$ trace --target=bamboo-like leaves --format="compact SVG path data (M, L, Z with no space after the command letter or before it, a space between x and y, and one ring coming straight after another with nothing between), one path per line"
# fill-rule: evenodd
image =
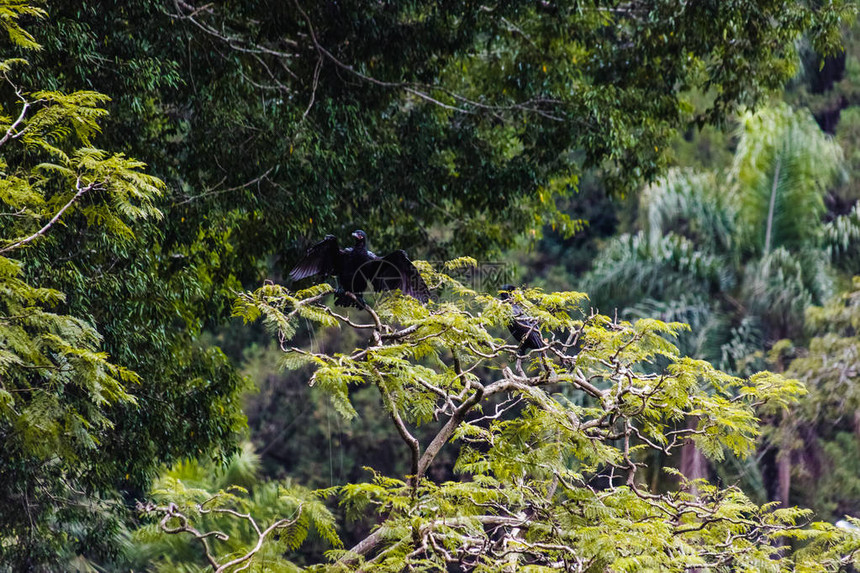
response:
M25 279L28 261L27 250L52 239L71 223L82 231L92 224L103 228L106 241L119 242L132 237L134 220L161 217L156 205L165 187L161 181L145 173L143 162L92 147L106 113L107 96L94 92L26 91L15 75L26 60L18 58L0 61L4 106L0 111L0 341L0 428L9 480L19 490L5 497L7 503L23 495L27 516L12 510L1 539L3 559L16 553L34 559L32 567L52 567L40 561L57 548L65 547L95 520L109 521L118 514L97 496L113 489L117 478L101 456L100 446L114 437L117 406L135 408L134 390L141 381L135 373L113 362L102 348L102 337L92 322L96 318L69 316L55 309L66 301L63 293L55 290L43 275L38 286ZM13 44L28 51L40 48L34 37L20 26L19 17L44 17L45 11L20 0L0 0L0 27ZM74 261L76 247L68 246L63 251Z

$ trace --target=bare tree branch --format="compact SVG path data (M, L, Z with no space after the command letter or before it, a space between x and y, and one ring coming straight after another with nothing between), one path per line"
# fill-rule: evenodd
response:
M230 508L221 507L208 509L203 506L219 497L217 495L197 505L196 509L200 514L219 513L230 515L248 521L253 528L257 536L257 540L254 546L244 554L224 563L220 564L213 554L208 540L211 536L220 541L228 541L230 537L222 531L216 530L203 533L189 524L189 519L174 502L164 506L159 506L151 502L146 503L138 502L137 510L147 514L163 514L158 526L164 533L173 534L190 533L203 544L207 560L215 573L224 573L232 568L247 562L247 565L234 571L240 571L245 569L250 565L250 561L261 549L266 539L273 531L287 527L297 523L301 516L303 509L303 505L299 505L292 517L279 519L274 522L265 529L261 530L255 519L248 513L241 513ZM179 522L178 526L171 527L168 522L173 519Z
M5 253L23 246L29 243L35 239L43 235L58 221L65 211L69 208L82 196L86 193L94 189L101 188L100 182L93 182L83 187L79 176L76 181L76 187L77 191L69 201L40 229L35 233L10 245L0 248L0 254Z
M30 102L24 101L21 111L18 117L10 126L0 141L0 147L1 147L10 140L20 137L24 133L26 129L19 131L17 131L18 126L23 122L30 107Z
M173 206L178 206L186 204L205 198L243 189L262 182L267 179L269 174L275 169L271 167L257 177L239 185L223 189L218 189L221 183L223 183L224 179L214 188L200 194L188 198L178 202L173 203Z

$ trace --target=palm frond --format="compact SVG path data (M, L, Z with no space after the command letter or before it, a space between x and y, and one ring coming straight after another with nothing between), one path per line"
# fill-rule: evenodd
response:
M734 236L738 214L736 196L738 191L731 182L718 182L719 178L715 171L695 172L690 170L674 169L648 187L643 192L640 203L640 210L646 217L645 225L650 243L656 244L661 237L673 232L695 242L701 249L711 252L730 252L735 246Z
M856 272L860 267L860 203L855 203L850 212L844 215L839 216L824 224L821 233L822 244L832 258L834 264L848 272Z
M729 338L721 346L720 351L721 355L718 364L727 371L739 375L749 375L764 369L764 358L762 350L764 339L761 322L756 316L745 316L738 326L731 328Z
M834 281L828 258L819 249L807 249L796 252L791 252L782 246L760 258L747 264L743 272L742 297L747 303L749 311L763 318L778 332L773 335L778 339L801 333L805 309L815 304L821 304L833 295Z
M654 318L667 322L680 322L690 325L690 330L680 335L678 339L678 347L683 355L695 356L716 362L721 357L721 345L726 341L729 330L729 321L720 308L718 301L698 293L690 292L669 300L644 299L624 311L625 319Z
M641 232L634 235L623 235L610 242L599 258L594 268L584 279L584 288L596 306L612 303L622 308L633 306L644 298L665 300L691 292L708 293L729 289L735 282L732 266L726 264L722 257L699 250L692 241L677 235L655 236L653 242L649 236Z
M825 209L823 198L827 187L841 171L842 152L838 144L820 130L808 111L793 111L787 106L783 105L762 110L755 114L747 114L742 120L732 174L740 188L741 218L745 242L754 253L765 253L782 246L791 250L816 239L822 225L821 217Z

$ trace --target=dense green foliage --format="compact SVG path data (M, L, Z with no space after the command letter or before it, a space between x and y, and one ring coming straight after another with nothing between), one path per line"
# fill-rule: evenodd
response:
M463 2L453 6L421 2L334 2L303 5L299 2L177 3L135 0L103 11L99 2L53 2L51 23L43 28L46 49L34 75L42 82L71 89L93 84L117 97L110 140L145 160L171 185L173 204L168 217L168 245L193 243L200 231L218 227L230 231L223 244L209 245L239 278L257 272L256 258L280 251L310 230L363 226L385 241L397 236L401 245L429 244L434 254L453 250L478 255L510 243L522 230L554 212L554 198L575 184L583 168L598 167L615 190L623 193L660 172L670 137L689 122L721 121L739 106L755 103L766 90L780 87L796 70L795 40L805 31L818 49L835 49L840 21L853 7L836 1L820 8L797 2L656 2L633 6L613 1L540 4Z
M783 99L810 105L815 121L806 109L791 110L774 100L773 108L739 116L734 137L709 130L687 132L674 143L674 160L681 166L643 190L637 200L613 208L624 232L606 242L593 260L593 271L582 281L575 275L546 274L542 284L583 287L603 311L618 306L623 317L654 316L691 323L693 330L679 341L684 351L709 360L734 373L751 373L765 367L789 371L811 387L812 393L791 416L766 416L764 436L755 458L705 465L689 465L690 455L653 461L682 468L688 475L717 476L729 483L739 483L758 501L772 500L814 508L820 517L834 521L856 513L856 463L858 416L842 405L858 381L851 369L837 368L839 389L817 390L827 372L846 357L838 349L855 344L854 332L818 319L817 304L833 310L843 307L838 292L849 288L851 275L857 272L860 231L857 215L857 83L860 78L856 28L846 35L846 53L827 59L805 51L803 73L790 85ZM560 241L548 235L548 248L557 249ZM841 332L840 342L829 333Z
M681 356L670 340L686 327L646 318L630 323L580 311L583 294L527 291L515 299L547 328L546 350L520 359L513 344L496 336L512 316L509 304L476 292L423 264L426 279L449 294L428 309L410 298L390 297L380 301L365 324L319 303L332 290L325 285L293 294L274 284L242 297L235 312L249 320L262 318L286 352L284 363L289 369L312 363L311 384L325 392L344 418L355 416L349 393L363 385L375 386L413 464L407 475L387 476L374 472L370 481L320 491L317 496L336 496L353 516L376 511L381 524L349 551L329 550L336 570L443 570L452 564L476 571L532 570L601 571L685 571L696 565L718 570L835 571L852 559L857 540L824 523L803 529L806 510L755 506L738 488L718 488L702 481L662 495L650 491L640 471L652 450L669 454L690 437L712 459L752 453L759 430L757 414L781 411L804 392L796 381L763 371L745 380L719 372L706 363ZM328 355L289 345L302 318L326 327L354 328L366 332L367 342L348 352ZM461 443L454 481L436 481L427 471L452 439ZM167 533L188 534L173 528L185 519L153 507ZM802 552L780 553L774 547L789 538L812 540ZM412 430L425 424L436 428L430 440L418 441ZM241 550L261 569L252 541ZM181 499L185 484L179 480L170 494ZM185 511L200 511L201 505L191 505ZM452 261L454 269L469 261Z
M171 521L153 524L137 531L134 538L139 567L148 570L169 572L198 570L198 565L208 560L215 570L234 571L248 562L241 559L248 547L253 547L266 530L277 541L268 543L253 558L268 570L295 571L300 569L284 557L302 544L311 532L323 537L329 545L339 545L332 517L321 500L305 489L292 483L261 482L259 478L259 460L247 443L242 452L235 454L224 468L211 463L190 462L181 464L160 477L153 486L152 493L156 501L162 501L166 505L159 506L152 502L138 506L144 512L161 512L171 516L182 515L193 520L193 525L203 531L216 530L222 535L212 541L200 539L198 544L188 543L188 538L163 536L162 525L173 526Z
M733 164L722 171L674 170L644 190L640 198L638 233L622 235L611 241L597 259L585 283L599 309L616 304L635 316L659 316L692 324L696 338L689 340L690 352L742 373L761 366L766 342L801 335L805 308L825 302L833 293L834 271L829 264L834 247L851 242L853 225L849 215L824 223L825 196L840 168L841 148L823 133L808 114L780 106L742 117Z
M781 431L794 439L787 446L785 455L793 459L792 472L797 481L795 497L805 505L814 508L822 515L851 515L857 511L859 481L854 466L858 444L857 433L860 409L856 367L860 341L857 334L860 323L860 278L855 278L853 288L821 307L812 307L807 311L808 328L814 335L809 341L807 349L792 349L797 356L790 364L787 372L804 380L810 392L809 398L797 407L794 414L781 421ZM809 489L809 483L821 483L820 487ZM802 435L806 440L797 440Z
M72 220L82 231L98 226L105 240L121 246L135 239L130 225L136 220L162 217L153 204L164 189L162 182L142 172L143 163L92 147L107 98L95 92L30 91L21 86L19 70L28 63L22 59L0 60L0 72L16 103L0 114L0 169L3 173L0 192L5 211L0 219L4 245L0 246L0 293L3 315L0 325L0 435L4 436L0 465L0 494L2 538L0 560L18 570L28 570L44 560L53 561L58 552L90 550L109 554L117 550L96 538L116 528L108 499L101 500L99 493L114 488L126 463L101 449L115 428L119 407L135 408L135 387L142 382L136 374L113 362L101 351L102 337L89 321L67 313L67 294L47 286L36 286L24 279L36 265L24 255ZM14 2L0 4L0 20L6 32L6 41L31 51L40 47L16 22L20 16L44 17L42 10Z

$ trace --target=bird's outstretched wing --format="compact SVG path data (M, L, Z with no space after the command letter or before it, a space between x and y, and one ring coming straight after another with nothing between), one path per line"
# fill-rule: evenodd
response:
M399 290L403 293L425 303L430 299L430 291L420 274L403 250L397 250L383 257L371 260L364 264L360 270L377 291L386 290Z
M340 251L336 237L332 235L326 235L324 239L309 248L305 256L290 272L290 277L294 280L298 280L319 274L326 275L334 274L336 261Z

